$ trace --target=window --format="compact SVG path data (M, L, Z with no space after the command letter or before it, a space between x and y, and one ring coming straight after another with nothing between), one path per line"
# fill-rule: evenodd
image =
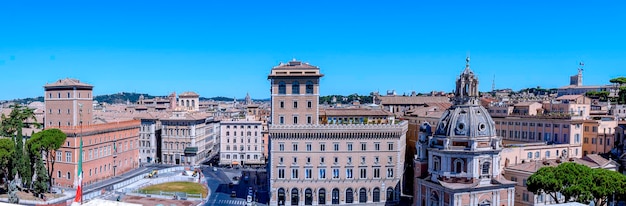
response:
M394 147L393 148L393 143L388 143L388 150L391 151L392 151Z
M66 162L72 162L72 153L70 152L66 152Z
M393 157L392 156L388 156L388 163L392 163L393 161Z
M311 116L307 116L307 124L312 124L312 117Z
M546 151L545 154L545 158L550 158L550 151Z
M320 147L320 151L325 151L325 144L321 144Z
M527 158L530 159L532 159L532 152L528 152L527 154Z
M529 194L527 192L523 192L522 196L522 200L525 202L528 202L529 200Z
M338 163L338 157L334 157L334 162L335 164Z
M349 168L347 169L346 170L346 178L351 179L353 178L353 169Z
M378 151L380 150L380 143L375 143L374 147L375 145L375 150Z
M485 162L484 164L483 162L481 173L482 175L487 177L489 176L490 166L490 162Z
M292 94L300 94L300 85L298 81L294 81L293 83L292 81Z
M387 168L387 178L393 178L393 168Z
M278 85L278 93L281 94L286 94L286 86L284 81L280 81Z
M374 168L373 171L373 177L376 179L380 178L380 168Z
M312 101L307 101L307 108L312 108Z
M310 164L311 162L311 158L309 157L307 157L307 164Z
M298 177L298 169L296 168L292 168L292 173L291 178L293 179L297 179Z
M367 149L367 144L365 143L361 143L361 149L362 151L366 151Z
M68 180L72 178L71 177L70 172L67 172L67 178Z
M298 151L298 148L297 145L298 147L297 143L293 143L292 146L292 151Z
M319 169L319 179L325 179L326 177L325 173L325 169Z
M334 143L334 151L339 151L339 143Z
M535 157L537 160L540 156L540 152L536 151L538 152L535 152Z
M339 169L335 169L337 168L333 169L333 177L331 178L335 179L338 179L339 177Z
M284 101L280 101L280 108L284 108Z
M441 167L440 159L438 157L434 157L433 160L433 170L435 171L439 171Z
M374 187L373 194L373 202L380 202L380 190L377 186L375 189Z
M523 186L526 187L527 186L527 182L526 184L527 180L528 179L523 179Z
M299 117L295 116L293 118L293 124L298 124L298 118Z
M347 145L347 149L348 151L352 151L352 143L348 143Z
M352 158L350 157L347 158L347 163L350 164L352 163Z
M517 178L512 176L511 179L511 181L517 182Z
M325 162L325 158L324 157L320 157L320 164L323 164Z
M311 179L312 177L312 170L310 169L305 169L305 179Z
M284 124L284 116L280 116L279 119L279 124Z
M293 108L296 109L298 108L298 102L297 101L293 101Z
M279 157L279 162L280 164L284 163L284 158L283 157Z
M280 151L284 151L284 144L282 143L279 144L279 149Z
M306 84L306 94L313 94L313 82L311 81L307 81Z
M297 157L293 157L293 162L294 164L297 163Z
M307 143L306 146L306 150L308 151L312 151L312 147L311 143Z
M360 178L363 179L367 178L367 174L366 173L367 169L365 168L360 168Z

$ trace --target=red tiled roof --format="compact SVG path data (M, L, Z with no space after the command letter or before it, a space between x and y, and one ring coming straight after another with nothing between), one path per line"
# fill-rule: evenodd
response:
M386 105L415 105L433 103L449 103L450 101L451 100L447 97L439 96L381 96L376 98L381 100L381 104Z
M84 83L80 82L80 80L76 79L67 78L65 79L61 79L55 82L48 84L47 84L43 87L51 87L68 86L79 86L92 87L94 86Z

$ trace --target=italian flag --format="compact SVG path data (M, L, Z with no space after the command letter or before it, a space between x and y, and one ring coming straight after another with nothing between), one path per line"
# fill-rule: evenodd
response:
M75 203L82 204L82 180L83 176L82 163L82 156L83 144L82 139L81 137L80 144L80 148L78 158L78 162L77 175L75 183L75 187L77 188L76 195L74 200L73 205L75 205Z

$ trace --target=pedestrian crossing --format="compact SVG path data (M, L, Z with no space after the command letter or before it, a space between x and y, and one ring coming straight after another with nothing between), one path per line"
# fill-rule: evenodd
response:
M218 200L216 203L216 205L235 205L239 206L246 205L246 201L244 200Z

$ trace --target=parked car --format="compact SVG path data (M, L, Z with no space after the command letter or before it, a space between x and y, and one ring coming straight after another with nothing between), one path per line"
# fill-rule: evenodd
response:
M233 197L236 197L237 195L235 190L233 190L232 192L231 190L231 195L229 196Z

